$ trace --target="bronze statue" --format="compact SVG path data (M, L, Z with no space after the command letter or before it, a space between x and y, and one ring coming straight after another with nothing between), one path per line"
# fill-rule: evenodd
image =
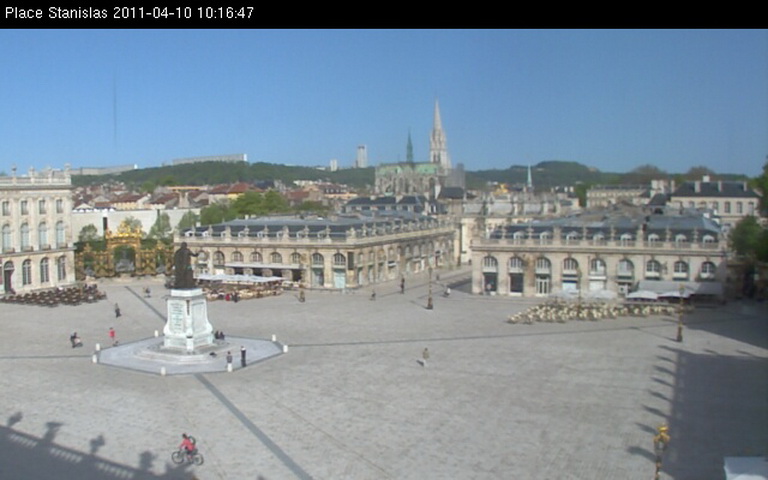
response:
M197 257L199 255L188 249L186 242L182 242L180 248L175 252L174 257L175 282L173 288L182 289L195 288L194 270L191 264L191 256Z

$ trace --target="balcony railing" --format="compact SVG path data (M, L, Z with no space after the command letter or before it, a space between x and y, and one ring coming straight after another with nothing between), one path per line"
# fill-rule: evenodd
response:
M723 246L723 242L689 242L637 241L605 240L605 239L585 241L553 238L543 239L536 238L532 239L515 237L508 237L504 238L480 238L472 240L480 245L484 244L489 245L514 245L525 246L533 248L542 247L559 247L563 248L568 247L594 247L635 249L634 248L650 249L713 250L720 250Z

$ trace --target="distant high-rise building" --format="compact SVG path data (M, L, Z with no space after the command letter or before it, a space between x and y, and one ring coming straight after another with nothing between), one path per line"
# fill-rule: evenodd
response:
M367 168L368 164L367 155L367 149L365 145L359 145L357 148L357 154L355 164L355 168Z
M434 120L433 129L430 136L430 163L434 163L439 165L447 171L451 169L451 163L447 149L447 141L442 126L438 101L435 101Z
M336 159L331 159L330 161L329 170L333 172L337 171L338 169L338 160Z

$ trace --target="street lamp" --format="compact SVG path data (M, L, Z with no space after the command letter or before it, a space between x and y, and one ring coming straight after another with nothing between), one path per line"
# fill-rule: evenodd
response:
M428 286L429 284L428 295L428 301L427 306L426 308L430 310L433 309L432 283L432 268L430 265L428 269L429 275L429 281Z
M577 316L581 319L582 296L582 272L580 266L577 269L577 287L578 293Z
M681 283L679 289L680 301L679 305L678 320L677 336L676 341L681 343L683 340L683 336L682 332L683 326L683 297L685 289L684 285L685 284Z
M665 424L661 424L657 429L657 433L653 438L653 442L655 457L655 464L656 468L654 478L654 480L659 480L662 463L662 455L668 446L671 437L668 434L668 426Z

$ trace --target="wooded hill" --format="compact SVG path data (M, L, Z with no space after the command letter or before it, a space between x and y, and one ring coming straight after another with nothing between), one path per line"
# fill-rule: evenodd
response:
M75 186L107 183L111 180L123 182L133 189L148 191L159 185L211 185L241 182L255 183L263 181L279 180L288 185L297 180L315 180L347 185L361 191L373 191L375 167L337 170L333 172L310 167L292 166L264 163L235 163L205 162L199 163L138 169L112 175L90 176L73 176L72 181ZM613 173L603 172L576 162L560 161L544 161L530 167L534 186L541 188L561 186L608 184L647 184L653 179L669 178L681 182L687 180L701 179L701 175L708 174L715 180L747 180L746 175L718 174L704 167L694 167L684 174L671 174L651 165L645 165L626 173ZM525 184L528 176L528 166L514 165L506 169L495 169L466 172L466 186L470 189L486 189L490 183Z

